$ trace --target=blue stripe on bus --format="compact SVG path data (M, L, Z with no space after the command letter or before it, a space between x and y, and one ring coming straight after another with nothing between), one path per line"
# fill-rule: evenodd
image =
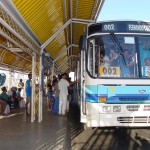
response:
M127 96L120 96L122 97L118 96L114 96L110 97L107 99L107 103L123 103L121 104L132 103L133 104L134 103L138 103L142 104L146 103L150 103L150 97L148 96L149 97L145 96L133 96L135 97L131 96L125 95Z
M136 95L140 96L143 95L141 96L147 95L145 96L150 96L150 86L104 86L98 85L98 94L108 94L108 97L110 97L118 95L127 95L125 96L129 95L132 96Z
M106 103L120 103L124 104L129 103L150 103L150 93L149 86L110 86L92 85L86 85L86 101L89 102L99 102L99 97L106 97L107 99ZM140 93L141 89L142 90L145 92L144 94Z
M86 101L89 102L96 102L97 104L98 100L98 93L97 95L98 91L98 86L96 85L86 85L85 92L86 90Z
M90 94L86 93L86 101L89 102L98 102L98 95L96 94Z
M150 103L150 97L145 97L139 96L141 97L137 96L136 97L134 96L135 97L125 96L127 97L113 96L108 98L106 94L105 96L104 95L102 96L101 94L101 97L105 97L108 99L107 100L105 103L111 103L118 104L116 103L125 104L129 103L131 104L138 103L142 104L146 103ZM98 94L90 94L86 93L86 101L89 102L93 102L97 103L99 102L98 98L99 98ZM101 102L103 103L105 102Z
M98 92L98 86L96 85L86 85L85 89L86 91L86 93L95 94L99 93Z
M142 95L136 94L114 94L119 97L119 96L122 97L128 97L126 96L131 97L150 97L150 94L140 94Z

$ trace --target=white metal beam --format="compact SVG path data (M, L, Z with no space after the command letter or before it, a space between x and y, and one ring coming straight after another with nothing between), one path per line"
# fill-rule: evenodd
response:
M95 12L95 10L100 0L95 0L94 5L92 9L92 11L90 15L90 19L93 19L93 16Z
M74 23L79 23L84 24L95 23L95 21L91 20L80 19L76 18L71 18L73 19L70 19L58 30L43 44L41 45L41 49L43 49L54 39L66 28L69 24Z
M57 54L59 55L52 61L55 62L61 57L61 55L72 47L77 47L79 46L75 44L71 44L73 45L69 45L66 49L65 47L60 53L61 54Z
M67 61L68 63L69 58L68 58L64 61L63 62L59 67L60 68L66 64Z
M70 70L71 66L70 66L64 71L67 72Z
M74 44L76 37L76 32L77 34L76 30L76 26L77 27L75 23L74 28L73 38L73 42ZM76 14L75 16L77 19L78 15L78 0L76 0ZM73 50L74 52L74 47Z
M22 17L20 13L17 9L13 2L10 0L1 0L0 3L0 4L5 12L7 12L10 17L15 21L13 22L16 22L19 26L32 40L36 45L37 46L39 47L40 42L41 43L38 38L34 33L30 27L26 22L24 18Z
M8 47L7 47L3 44L0 43L0 46L11 52L20 57L30 62L33 62L31 60L27 59L28 58L21 56L23 55L19 55L19 54L8 49Z
M66 1L67 0L63 0L63 4L64 18L64 22L68 22L66 21L68 20L67 15L66 2ZM68 46L70 43L68 36L69 37L68 29L66 27L66 41Z
M77 57L75 58L79 57L76 55L72 55L68 57L59 67L59 68L65 65L68 60L73 57Z
M78 47L80 45L74 44L71 45L74 47Z
M41 49L47 48L45 47L55 38L71 23L71 19L69 19L64 25L51 36L45 43L41 45Z
M99 7L95 16L95 19L94 20L96 21L102 8L104 4L105 0L101 0L100 5L99 3Z
M75 23L87 24L91 23L95 23L95 21L93 20L82 19L76 18L72 18L72 22Z
M18 44L15 40L11 38L6 34L2 31L0 29L0 35L1 35L10 41L14 44L19 47L31 56L32 54L26 49L22 46Z
M13 34L25 44L34 52L38 54L39 56L39 52L33 48L29 43L28 45L28 42L23 39L16 31L12 28L1 18L0 19L1 24L5 27Z
M73 15L73 11L72 8L73 10L72 5L72 0L70 0L70 19L72 20ZM72 46L73 41L71 40L73 40L72 35L72 22L71 20L70 27L70 41ZM71 56L73 54L73 50L71 46Z
M60 58L62 54L68 50L71 46L70 44L68 47L63 49L53 61L54 62L55 62Z
M22 68L15 66L10 65L2 62L0 62L0 66L3 67L1 66L7 67L14 70L20 70L22 72L30 72L30 70L26 70Z

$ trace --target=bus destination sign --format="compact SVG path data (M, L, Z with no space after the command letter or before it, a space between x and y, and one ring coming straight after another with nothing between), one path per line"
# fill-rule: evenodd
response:
M140 25L139 23L139 25L133 24L128 24L128 30L131 31L140 31L144 32L142 31L146 32L150 32L150 25L146 25L144 24Z
M131 21L120 21L118 22L108 22L98 23L94 25L89 26L88 35L98 33L100 33L105 32L103 33L110 32L127 32L136 33L134 32L139 33L143 32L146 33L150 33L150 23L145 22Z

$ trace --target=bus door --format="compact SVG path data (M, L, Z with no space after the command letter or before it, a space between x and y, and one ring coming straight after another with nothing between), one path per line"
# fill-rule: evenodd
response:
M85 123L86 121L86 106L85 91L85 58L86 42L86 36L84 35L85 36L81 36L79 44L80 54L80 101L81 117L81 122Z

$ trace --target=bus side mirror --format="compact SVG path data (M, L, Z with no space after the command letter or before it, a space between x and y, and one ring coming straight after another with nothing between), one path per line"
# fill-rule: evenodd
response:
M81 50L85 51L86 49L86 43L87 39L86 41L86 35L82 35L80 38L79 43L79 48L80 52Z

